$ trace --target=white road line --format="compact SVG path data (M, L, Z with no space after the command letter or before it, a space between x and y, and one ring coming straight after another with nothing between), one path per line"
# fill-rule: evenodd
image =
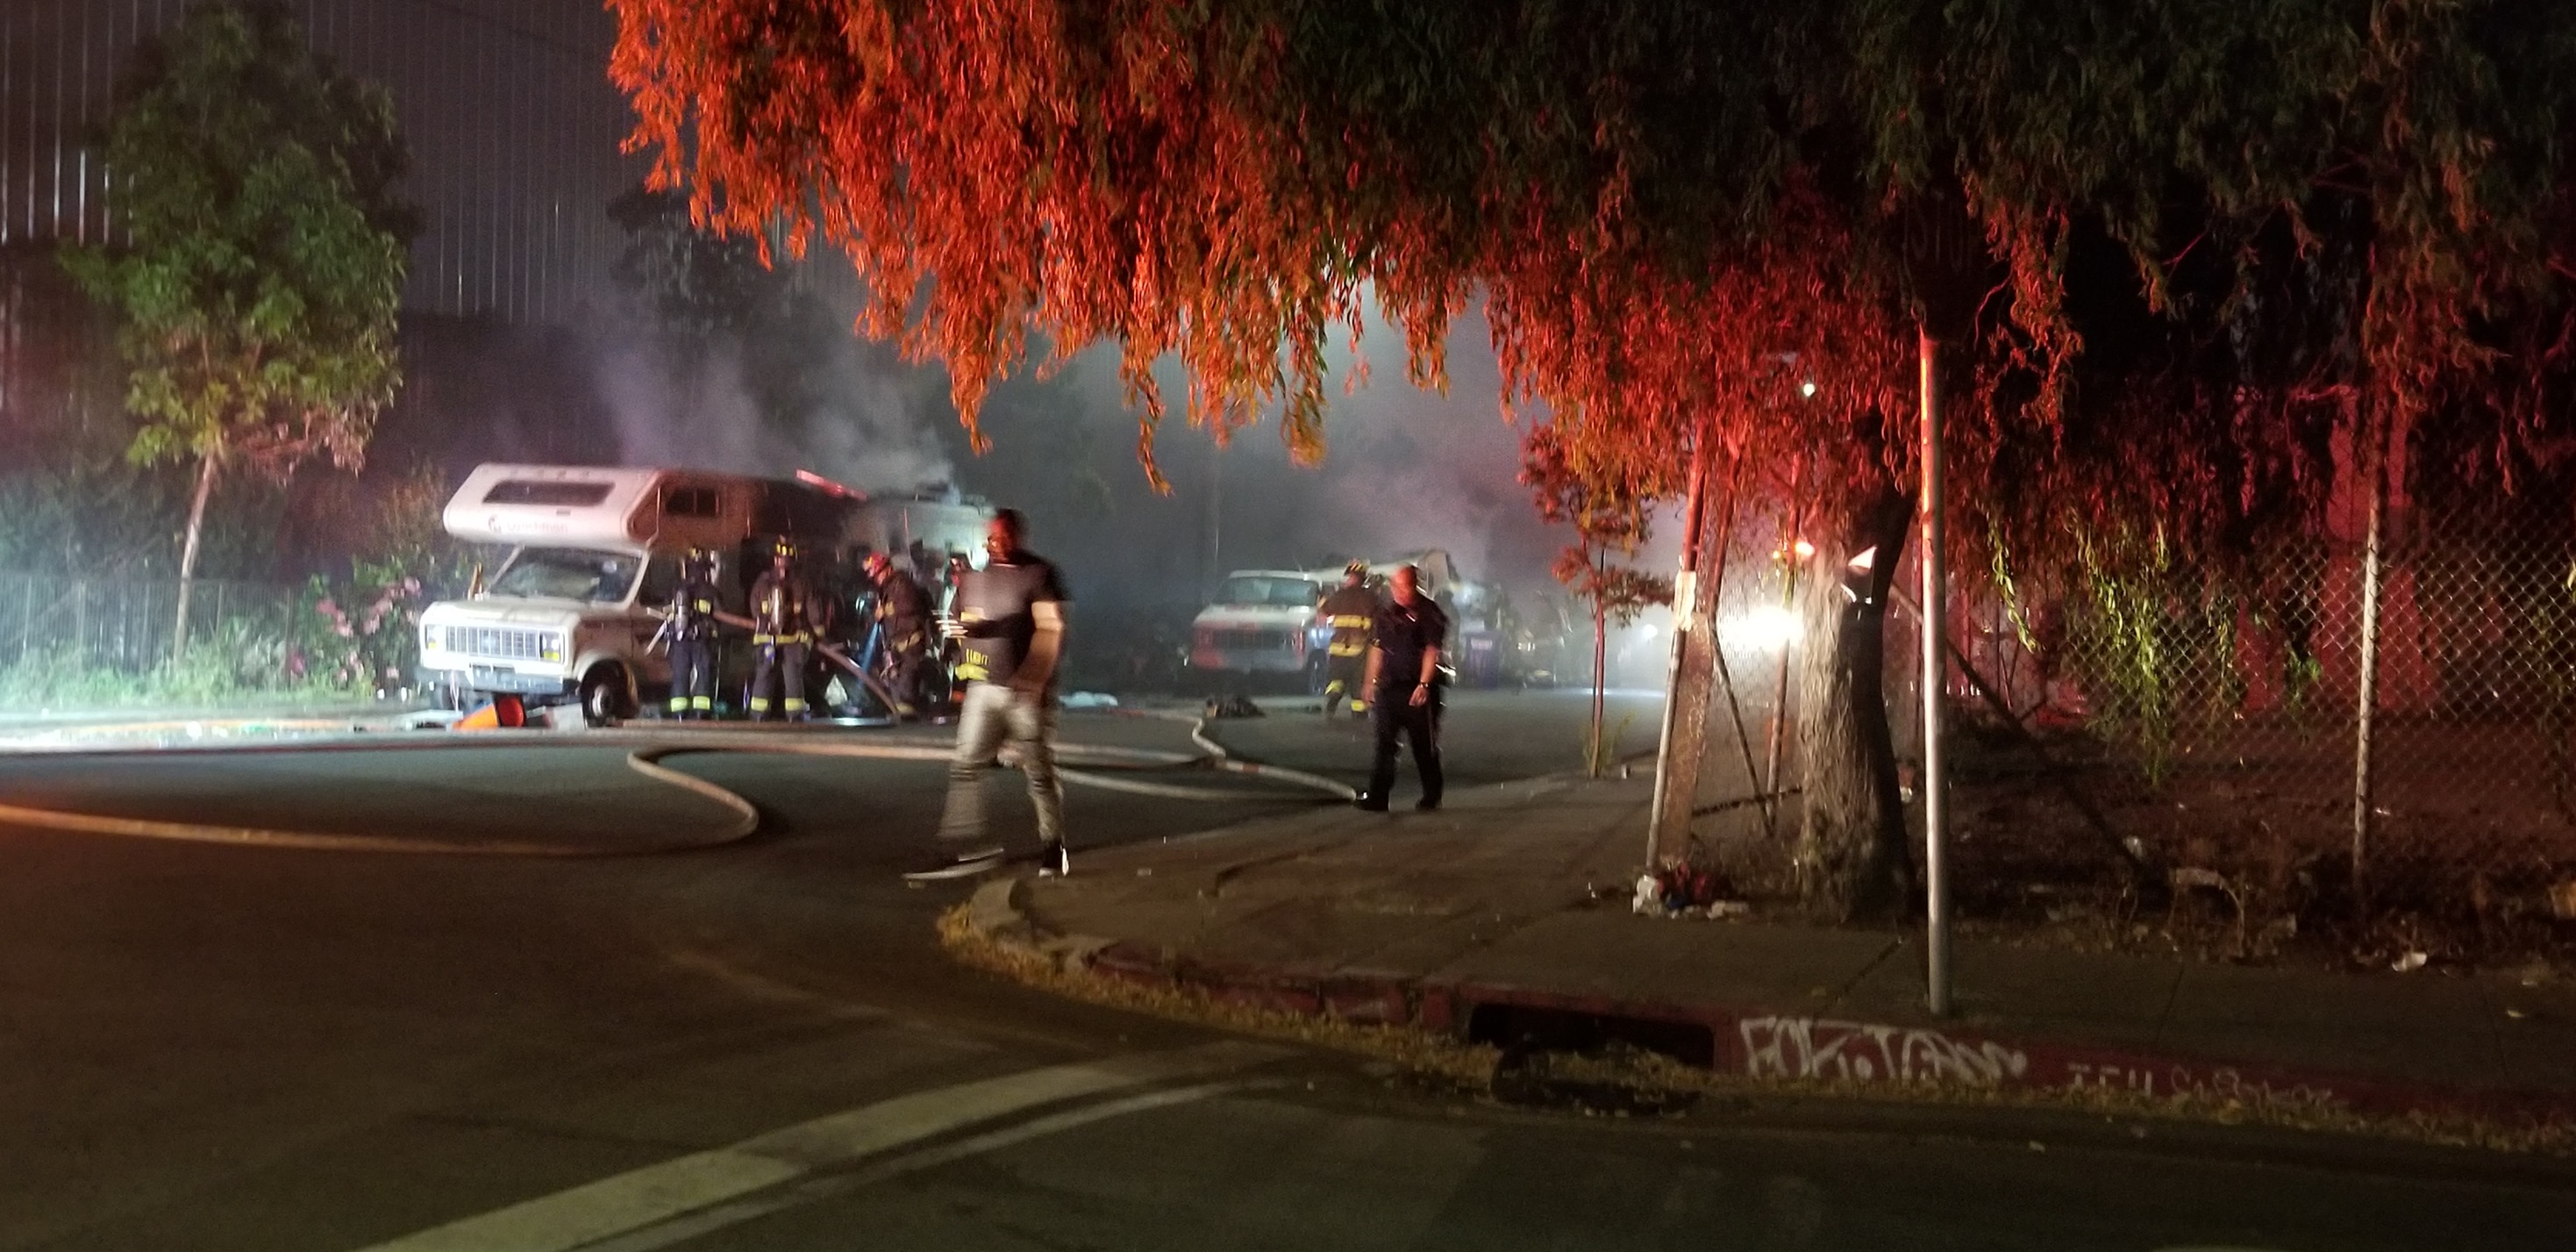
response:
M771 1132L721 1148L693 1153L371 1246L361 1252L566 1252L796 1179L819 1167L847 1162L1032 1107L1124 1088L1235 1071L1287 1054L1281 1047L1229 1042L1194 1048L1039 1069L902 1096Z
M787 1209L821 1201L897 1177L1112 1118L1198 1101L1263 1084L1228 1082L1153 1092L1067 1111L945 1145L903 1155L852 1173L816 1178L777 1191L711 1207L599 1243L584 1245L578 1252L653 1252Z

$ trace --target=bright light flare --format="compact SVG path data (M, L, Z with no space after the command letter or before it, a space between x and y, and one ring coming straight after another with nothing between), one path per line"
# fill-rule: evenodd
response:
M1754 607L1720 622L1720 637L1728 643L1762 652L1780 651L1795 643L1803 633L1800 620L1794 612L1777 604Z
M1800 384L1799 390L1802 398L1812 398L1818 390L1817 385L1811 381L1805 381Z

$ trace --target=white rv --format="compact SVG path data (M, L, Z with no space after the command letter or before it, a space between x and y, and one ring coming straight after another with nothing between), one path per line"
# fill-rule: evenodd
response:
M594 725L634 715L647 698L668 690L668 654L650 647L661 622L647 610L671 596L685 551L700 546L718 553L720 586L736 612L774 537L790 537L806 552L808 576L820 585L862 548L901 551L915 539L939 554L979 540L983 514L960 499L899 498L879 504L839 487L681 469L490 464L471 473L444 510L443 525L457 538L511 547L489 582L468 599L436 602L421 617L420 684L458 708L506 691L540 703L576 702Z

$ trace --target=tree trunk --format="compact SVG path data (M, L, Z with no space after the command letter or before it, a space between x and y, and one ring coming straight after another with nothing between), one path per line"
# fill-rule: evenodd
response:
M1803 798L1797 860L1802 900L1818 916L1837 922L1884 919L1897 913L1908 896L1912 876L1892 733L1884 698L1885 612L1890 587L1907 540L1913 501L1890 482L1862 495L1836 533L1818 537L1802 583L1803 645L1800 652L1797 733L1803 771ZM1871 570L1864 574L1849 573L1849 560L1875 547Z
M171 655L174 665L183 659L187 644L195 567L199 554L204 516L217 473L217 458L214 450L210 449L201 454L201 465L185 532L179 570L179 583Z
M1595 626L1595 646L1593 650L1590 749L1587 777L1598 778L1602 775L1606 671L1606 614L1596 601Z

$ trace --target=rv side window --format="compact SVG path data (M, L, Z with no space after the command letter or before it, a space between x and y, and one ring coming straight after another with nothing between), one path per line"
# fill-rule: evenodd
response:
M584 507L595 506L605 501L611 490L611 484L599 483L522 480L502 480L489 489L482 502L491 505L525 505L545 507Z
M711 486L679 487L666 487L663 498L663 512L669 516L707 518L720 517L718 491Z

